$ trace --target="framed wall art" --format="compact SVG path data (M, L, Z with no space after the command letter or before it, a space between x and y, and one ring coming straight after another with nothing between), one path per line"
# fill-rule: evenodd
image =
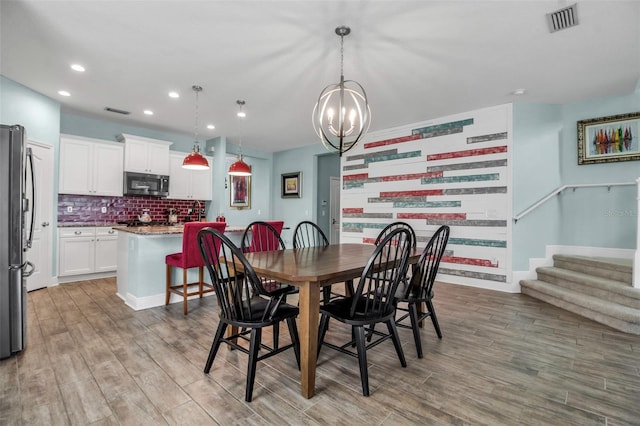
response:
M230 207L239 209L250 208L251 206L251 176L240 176L230 175Z
M286 173L281 175L281 198L301 198L301 184L302 172L295 172L293 173Z
M640 112L582 120L577 122L578 142L578 165L636 160L640 160L640 148L639 144L640 128Z

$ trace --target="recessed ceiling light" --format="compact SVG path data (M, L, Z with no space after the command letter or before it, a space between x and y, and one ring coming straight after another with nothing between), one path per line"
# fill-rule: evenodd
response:
M513 91L513 94L516 95L522 95L526 93L526 89L522 88L521 89L517 89Z
M85 70L85 69L82 65L78 64L72 64L71 67L72 70L79 72L84 72Z
M168 93L169 97L174 98L179 98L180 96L177 92L173 91L172 91Z
M64 90L62 90L58 91L58 93L59 95L67 97L71 95L70 94L69 92Z
M154 114L153 111L149 110L145 110L142 112L146 115L152 115Z
M213 124L209 124L205 127L207 127L207 129L215 129L215 126Z

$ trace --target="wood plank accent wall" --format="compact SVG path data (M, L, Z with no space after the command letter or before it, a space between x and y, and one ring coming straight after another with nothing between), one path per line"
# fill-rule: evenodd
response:
M437 228L444 223L452 227L447 251L441 263L439 280L450 282L498 289L502 286L506 288L511 276L511 182L510 163L512 147L512 105L506 104L417 124L371 133L356 147L342 157L341 226L341 242L373 243L379 231L389 223L399 220L411 224L416 231L419 247L423 247Z

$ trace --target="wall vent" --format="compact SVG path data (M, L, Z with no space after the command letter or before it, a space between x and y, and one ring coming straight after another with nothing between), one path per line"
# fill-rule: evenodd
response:
M572 5L553 12L546 15L549 26L550 33L552 33L572 27L578 25L577 7L577 3Z
M124 115L128 115L131 113L128 111L122 110L109 107L105 107L104 109L109 112L111 112Z

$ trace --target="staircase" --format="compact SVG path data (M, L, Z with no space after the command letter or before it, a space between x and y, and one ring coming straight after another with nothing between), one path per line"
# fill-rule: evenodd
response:
M540 267L536 269L538 280L520 280L522 293L624 332L640 335L640 289L632 288L632 261L625 259L563 255L553 255L554 267Z

